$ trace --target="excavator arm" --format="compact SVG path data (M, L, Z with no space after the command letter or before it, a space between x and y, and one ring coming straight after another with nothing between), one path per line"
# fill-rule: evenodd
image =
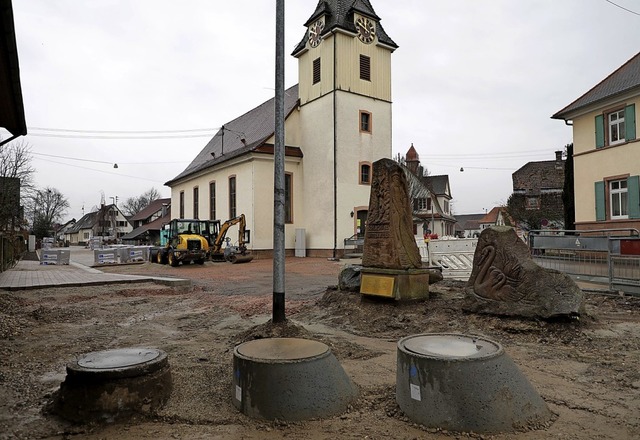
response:
M220 231L217 236L213 243L211 254L221 254L222 245L227 234L227 232L231 226L238 225L238 247L243 248L245 244L245 233L247 225L246 220L243 213L239 215L239 216L226 221L220 227Z

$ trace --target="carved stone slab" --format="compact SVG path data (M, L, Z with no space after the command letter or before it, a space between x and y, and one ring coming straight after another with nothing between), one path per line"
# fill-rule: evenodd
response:
M364 267L404 270L409 269L417 269L422 267L421 257L414 236L411 204L409 199L407 182L403 169L395 161L388 159L382 159L374 162L370 199L362 261Z
M504 226L493 226L481 232L475 252L472 272L466 288L465 309L469 311L504 315L547 318L579 315L583 313L584 301L584 293L569 276L556 270L543 268L535 263L531 258L528 247L519 239L513 228Z

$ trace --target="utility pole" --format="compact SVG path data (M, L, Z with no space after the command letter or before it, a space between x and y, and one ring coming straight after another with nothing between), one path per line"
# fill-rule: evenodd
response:
M272 323L281 323L286 321L285 310L285 239L284 232L285 226L284 222L285 206L285 176L284 172L285 146L284 107L284 6L284 0L276 0L276 39L275 94L275 134L274 157L274 232L273 247L274 251L273 270L273 302Z

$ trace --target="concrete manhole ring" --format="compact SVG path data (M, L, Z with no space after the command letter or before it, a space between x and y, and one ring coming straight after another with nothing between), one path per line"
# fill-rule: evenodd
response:
M151 348L125 348L92 352L82 355L67 364L67 375L55 397L52 410L64 418L77 422L110 421L128 416L134 413L152 413L164 405L169 398L172 388L172 381L167 354L163 351Z
M357 395L357 388L346 374L327 345L313 340L293 338L266 338L246 342L234 348L233 404L244 414L254 418L273 420L296 421L332 416L345 411L348 405Z
M510 432L519 427L545 422L553 416L544 401L506 353L499 343L480 336L446 333L431 333L407 336L398 341L396 381L396 399L403 412L414 422L429 427L453 431L487 433Z

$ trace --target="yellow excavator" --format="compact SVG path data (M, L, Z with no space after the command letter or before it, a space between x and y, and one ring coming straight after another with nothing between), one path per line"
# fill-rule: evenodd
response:
M246 229L246 221L244 213L239 216L224 222L220 227L219 231L213 240L210 246L210 253L212 261L227 261L233 264L244 263L249 262L253 260L253 255L247 249L246 244L250 242L250 231ZM230 238L226 236L229 228L237 224L239 228L238 235L238 241L237 245L233 245ZM222 248L223 243L225 243L224 251Z

